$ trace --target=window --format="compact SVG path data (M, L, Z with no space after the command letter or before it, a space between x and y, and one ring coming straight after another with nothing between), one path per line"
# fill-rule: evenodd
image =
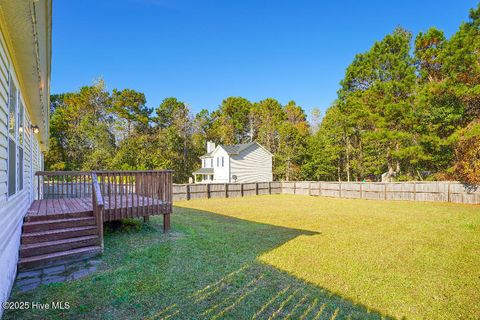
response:
M24 152L23 148L24 134L24 107L23 103L22 103L19 98L18 107L18 164L17 168L18 174L18 189L19 191L23 190L24 163Z
M219 157L217 157L216 160L217 163L217 167L221 166L219 164Z
M24 170L23 166L24 154L23 148L24 134L24 107L22 102L20 101L19 92L13 81L11 74L10 73L9 82L9 89L8 138L8 196L12 196L18 191L23 190L23 180Z
M213 168L213 158L211 158L210 161L210 167Z
M221 160L221 166L224 167L224 158L222 155Z

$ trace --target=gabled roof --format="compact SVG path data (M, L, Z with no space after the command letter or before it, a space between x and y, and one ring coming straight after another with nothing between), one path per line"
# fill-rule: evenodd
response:
M238 154L242 151L248 148L253 145L258 144L255 142L249 142L251 143L232 145L221 145L221 146L229 155L232 154Z
M200 158L205 158L212 157L216 150L220 148L224 149L227 153L229 155L237 155L244 150L254 145L257 145L263 149L268 153L271 154L269 151L257 142L250 142L250 143L231 145L219 145L212 151L201 156Z

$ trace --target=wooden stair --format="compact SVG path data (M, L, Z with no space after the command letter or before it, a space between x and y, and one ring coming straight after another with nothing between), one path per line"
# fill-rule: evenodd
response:
M20 255L18 266L19 270L34 269L51 265L66 260L74 260L87 258L96 255L102 251L101 244L94 216L92 211L60 215L56 214L40 216L29 216L24 223L21 240Z

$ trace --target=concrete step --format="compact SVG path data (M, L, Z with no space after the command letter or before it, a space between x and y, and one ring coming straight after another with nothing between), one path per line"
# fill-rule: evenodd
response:
M64 251L85 247L94 246L99 244L99 239L97 235L90 235L81 237L71 238L58 240L43 242L28 244L22 244L20 248L20 258L24 258L29 257Z
M23 225L23 232L27 233L31 232L35 232L51 230L68 228L77 227L87 226L91 226L95 225L95 219L92 217L79 217L77 218L67 218L54 220L50 220L30 222L25 222Z
M64 228L62 229L48 230L36 232L23 232L21 239L21 244L30 244L65 239L91 235L97 235L98 231L96 226L82 226L84 227Z
M100 246L90 246L74 249L53 253L51 253L29 257L20 258L18 265L18 269L21 271L37 268L59 263L59 261L75 259L84 259L100 254L102 250Z

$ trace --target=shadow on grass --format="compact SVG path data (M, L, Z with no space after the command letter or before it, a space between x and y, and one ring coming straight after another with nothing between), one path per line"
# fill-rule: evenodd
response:
M173 230L168 234L162 234L162 217L154 217L138 231L106 233L103 263L99 273L77 281L40 287L30 292L24 293L15 292L10 301L35 301L45 303L56 301L68 301L72 307L67 310L20 310L5 313L5 319L61 318L88 319L265 319L280 317L286 319L378 319L388 317L341 297L325 289L307 283L282 271L258 261L257 257L299 236L310 236L318 233L275 226L228 217L209 212L177 207L172 217Z

